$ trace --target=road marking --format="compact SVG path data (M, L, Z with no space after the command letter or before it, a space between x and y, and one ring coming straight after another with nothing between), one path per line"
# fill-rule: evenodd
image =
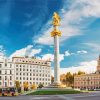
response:
M90 97L93 96L91 97L96 96L100 96L100 93L99 95L95 94L90 94L92 95L88 95L78 96L72 96L75 97Z
M59 95L57 96L65 100L76 100L71 97L67 97L63 95Z
M50 97L35 97L31 100L37 99L38 100L44 99L48 99Z

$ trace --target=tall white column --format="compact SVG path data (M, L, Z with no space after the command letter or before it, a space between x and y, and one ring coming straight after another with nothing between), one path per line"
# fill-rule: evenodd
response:
M54 83L60 83L60 75L59 71L60 67L59 56L59 36L57 35L55 36L54 37Z

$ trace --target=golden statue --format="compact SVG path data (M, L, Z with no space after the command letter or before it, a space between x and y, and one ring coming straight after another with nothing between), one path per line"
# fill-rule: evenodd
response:
M61 36L61 31L58 30L57 27L58 26L60 25L60 17L55 11L53 17L53 23L52 21L54 29L53 30L51 33L51 37L60 36Z
M60 16L55 12L54 11L53 20L53 25L55 26L59 26L60 24Z

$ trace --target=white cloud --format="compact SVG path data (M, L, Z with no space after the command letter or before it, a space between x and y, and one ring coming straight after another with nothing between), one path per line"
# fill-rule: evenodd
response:
M45 60L49 59L49 60L53 61L54 59L54 55L52 54L44 54L46 55L42 55L42 59Z
M41 49L33 49L33 45L28 45L28 46L19 50L17 50L12 54L11 54L10 58L14 57L15 56L19 57L20 56L30 56L30 57L40 53L41 51Z
M100 17L100 0L71 0L72 3L70 3L71 5L69 6L69 10L65 11L65 9L64 8L66 8L66 2L65 5L63 9L62 7L61 13L63 13L61 23L60 29L62 32L62 36L60 40L61 42L73 36L82 34L81 29L80 30L81 23L86 22L84 21L88 19L87 18L91 17L95 18L93 17ZM53 43L53 39L54 38L50 37L50 33L52 30L52 28L47 29L45 32L44 30L44 34L36 40L36 43L38 43L46 45L52 45ZM90 23L88 20L88 24L91 24L91 20ZM48 26L50 25L47 22ZM83 23L82 26L83 28ZM84 26L85 28L85 25Z
M50 59L48 60L54 61L54 54L44 54L46 55L42 55L42 59L45 60ZM64 54L60 54L59 57L60 62L61 61L64 60Z
M66 52L65 50L65 56L71 56L73 54L71 53L67 50Z
M76 67L74 66L66 68L60 68L60 74L64 74L68 72L75 73L77 73L79 71L83 71L87 73L94 73L96 71L97 61L93 60L92 61L86 62L81 62L79 66ZM52 76L54 74L54 70L52 70Z
M79 54L84 54L89 53L87 51L83 50L79 51L76 52Z
M5 55L5 50L3 46L4 45L0 45L0 60L3 60L4 59L6 54Z
M84 54L89 53L85 50L81 50L76 52L77 53L69 52L69 50L68 50L66 51L65 52L65 56L68 56L66 57L73 55L80 54Z

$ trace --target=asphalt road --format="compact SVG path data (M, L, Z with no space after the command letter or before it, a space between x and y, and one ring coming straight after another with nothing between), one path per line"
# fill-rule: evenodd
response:
M24 96L10 97L0 97L0 100L100 100L100 92L96 92L98 93L90 93L76 94L62 95L51 95L37 96Z

